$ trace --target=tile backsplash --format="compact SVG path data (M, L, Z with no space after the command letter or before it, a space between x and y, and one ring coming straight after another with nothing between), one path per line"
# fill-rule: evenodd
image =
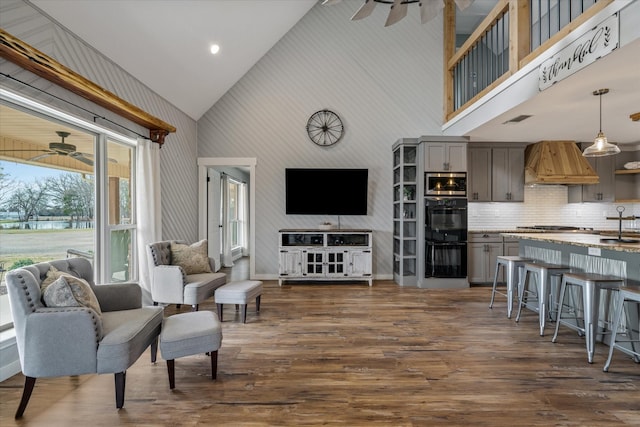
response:
M524 203L469 203L468 214L469 230L499 230L515 228L517 226L548 225L562 225L567 226L590 227L597 229L610 229L617 230L619 222L605 219L607 217L618 217L617 206L625 206L624 216L640 216L640 203L568 203L568 187L560 185L543 185L532 187L525 187ZM631 221L623 221L623 228L640 228L640 220Z

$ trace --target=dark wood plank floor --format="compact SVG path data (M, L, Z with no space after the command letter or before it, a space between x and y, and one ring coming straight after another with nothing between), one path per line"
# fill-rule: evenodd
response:
M506 318L504 299L499 299L492 311L488 307L490 288L480 287L462 290L428 290L401 288L390 282L375 282L371 288L365 284L305 285L278 286L276 282L265 282L261 313L256 314L254 304L249 308L247 324L239 323L232 306L227 306L217 381L211 381L208 358L203 354L176 360L176 388L170 392L164 360L152 365L147 351L127 373L125 408L115 410L113 375L91 375L38 380L23 420L13 420L24 380L20 374L0 384L0 426L193 426L216 425L249 426L277 425L402 426L640 426L640 365L617 351L609 373L602 372L608 347L598 343L594 365L587 364L584 340L568 329L561 330L558 344L550 343L551 335L539 337L536 314L526 311L519 325ZM200 307L205 310L216 310L213 302ZM175 305L166 309L167 316L176 312Z

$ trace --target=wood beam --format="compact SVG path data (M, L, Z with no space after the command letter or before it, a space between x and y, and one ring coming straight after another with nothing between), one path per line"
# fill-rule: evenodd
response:
M443 104L443 118L446 123L448 117L454 112L453 90L454 79L453 76L453 69L448 66L449 58L455 55L455 36L456 38L455 24L456 6L453 0L445 1L443 14L444 23L443 27L444 33L443 44L444 66L443 73L444 79L443 96L445 101Z
M0 56L39 76L56 84L141 126L149 130L151 140L162 145L166 136L176 131L175 127L153 116L141 109L133 105L82 76L43 53L1 29L0 30Z

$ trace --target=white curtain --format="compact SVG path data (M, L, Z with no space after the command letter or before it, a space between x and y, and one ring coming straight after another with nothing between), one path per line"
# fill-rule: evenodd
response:
M139 139L137 147L136 172L136 207L137 243L139 281L143 294L143 305L152 305L150 274L145 245L162 240L162 236L161 223L162 225L160 182L160 167L159 144L143 139Z
M231 240L232 242L231 233L232 231L229 222L229 178L227 174L222 174L222 198L223 202L222 204L223 244L223 266L227 267L231 267L234 265L233 260L233 256L231 248Z

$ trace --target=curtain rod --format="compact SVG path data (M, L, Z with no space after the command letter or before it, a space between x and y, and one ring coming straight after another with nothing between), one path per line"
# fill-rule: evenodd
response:
M94 123L98 118L117 126L130 132L141 138L155 142L150 138L114 121L93 112L72 102L58 96L50 93L43 89L34 86L26 82L20 80L6 73L0 72L0 75L6 78L10 79L28 87L34 89L43 93L56 99L64 102L72 106L92 115Z

